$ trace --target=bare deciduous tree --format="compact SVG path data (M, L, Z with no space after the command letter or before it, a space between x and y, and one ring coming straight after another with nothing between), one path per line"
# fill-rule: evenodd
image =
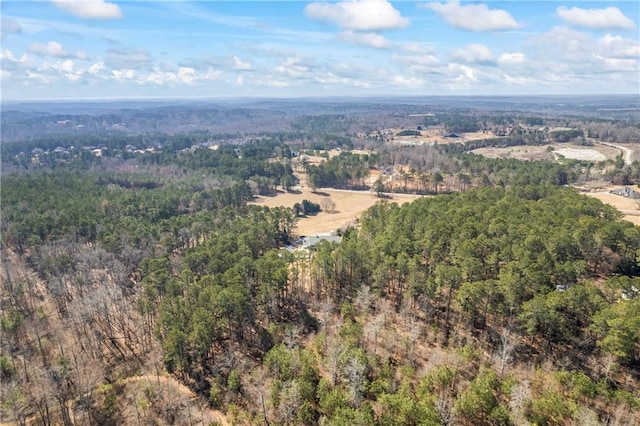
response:
M496 356L500 371L500 378L503 378L506 367L508 366L512 359L512 353L514 349L514 344L512 338L510 328L504 327L501 333L500 340L500 345Z
M358 357L351 357L348 361L344 368L344 375L349 393L355 407L359 407L364 387L366 383L366 366Z
M328 213L334 213L336 208L336 203L329 197L324 197L320 202L322 210L326 211Z
M298 383L294 379L286 384L280 395L280 402L278 406L278 416L280 419L281 424L292 424L296 418L297 413L302 403L302 399Z

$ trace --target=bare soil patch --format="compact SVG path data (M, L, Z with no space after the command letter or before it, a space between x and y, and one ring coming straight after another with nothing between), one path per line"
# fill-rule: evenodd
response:
M613 189L620 188L620 186L610 186L605 190L594 192L583 192L584 194L594 198L596 198L607 204L614 206L624 214L624 219L640 226L640 211L638 203L634 200L608 192Z
M304 199L320 204L323 198L330 197L337 205L334 213L321 212L316 215L299 219L296 229L297 235L311 235L328 233L355 223L357 218L367 209L382 200L369 191L354 191L323 188L314 193L308 188L300 188L298 193L280 193L273 197L257 197L252 204L262 205L270 207L292 207L296 202L301 203ZM391 194L387 201L402 204L411 201L421 196L408 194Z
M514 146L512 147L489 147L479 148L471 151L472 153L490 158L512 158L520 160L553 160L554 156L553 153L548 151L546 146Z
M462 143L468 141L486 139L490 139L498 137L496 134L491 131L485 131L461 133L457 134L460 137L445 137L446 132L445 132L444 128L428 128L421 131L419 136L397 136L397 134L403 130L401 129L389 129L393 134L393 140L389 142L402 145L415 145L439 143L439 144Z
M591 149L575 148L568 147L555 150L554 154L570 159L582 160L593 161L606 161L607 157L602 153L595 149Z
M608 159L613 159L620 154L620 150L610 146L601 145L589 146L590 147L564 143L560 144L559 143L542 146L531 146L527 145L507 147L488 147L480 148L470 151L476 154L485 156L489 158L512 158L522 160L547 160L552 161L560 158L560 155L568 159L573 159L591 161L605 161ZM550 146L553 150L548 150Z

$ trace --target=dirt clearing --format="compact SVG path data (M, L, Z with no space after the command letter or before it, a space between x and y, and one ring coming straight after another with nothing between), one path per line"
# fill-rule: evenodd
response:
M617 186L612 186L606 190L595 192L582 192L586 195L598 199L607 204L614 206L624 214L624 219L640 226L640 211L638 201L608 192L612 189L621 188Z
M420 136L400 136L396 135L404 129L389 129L388 131L394 135L390 143L402 145L415 145L432 144L436 143L441 144L463 143L468 141L497 138L498 136L491 131L483 131L462 133L456 134L456 137L444 137L448 133L442 128L430 128L420 131Z
M597 162L609 159L613 159L620 154L620 150L610 146L598 145L587 147L565 143L561 144L555 144L538 146L526 145L507 147L491 147L479 148L471 151L472 153L490 158L512 158L522 160L558 160L561 156L568 159L584 160Z
M593 149L575 148L562 148L554 151L555 154L560 155L566 158L579 160L594 161L606 161L607 157L603 154L597 150Z
M554 158L552 152L548 151L546 146L515 146L511 147L486 147L475 149L469 152L489 158L512 158L520 160L553 160Z

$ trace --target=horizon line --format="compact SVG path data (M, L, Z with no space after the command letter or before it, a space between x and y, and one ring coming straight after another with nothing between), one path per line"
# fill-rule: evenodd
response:
M516 98L539 97L616 97L639 96L638 100L640 104L640 96L636 93L610 93L606 94L598 93L585 93L573 94L551 93L541 93L539 94L467 94L425 95L374 94L370 95L310 95L288 96L194 96L151 96L129 97L93 97L71 98L38 98L16 99L4 99L0 100L0 104L17 103L65 102L87 102L104 101L108 102L129 101L163 101L182 100L187 101L194 100L209 101L232 100L293 100L316 99L366 99L387 98L391 99L424 98Z

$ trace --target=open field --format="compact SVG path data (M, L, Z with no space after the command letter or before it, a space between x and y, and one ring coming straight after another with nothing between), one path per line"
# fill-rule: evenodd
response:
M550 160L559 159L560 154L566 158L571 159L593 161L605 161L608 159L613 159L620 154L620 150L612 146L598 145L588 147L565 143L563 144L558 143L549 145L539 146L524 145L508 147L489 147L479 148L471 151L472 153L485 156L491 158L511 158L523 160ZM550 152L548 149L549 146L553 148Z
M302 153L298 158L293 160L293 163L298 164L304 160L311 165L316 165L321 163L329 158L331 158L340 155L341 150L335 149L325 151L315 151L318 153L323 153L328 155L328 158L318 155L319 156L314 155L310 155Z
M321 212L314 216L299 219L296 229L297 235L311 235L331 232L354 223L361 213L376 203L381 200L368 191L356 191L329 189L319 189L317 193L313 193L307 188L298 189L299 193L289 193L281 192L272 197L257 197L253 204L275 207L280 206L291 207L297 202L301 203L304 199L320 204L322 199L329 197L336 203L336 211L333 213ZM407 194L392 194L387 201L402 204L411 201L421 196Z
M634 200L608 192L613 189L620 188L620 186L611 186L605 190L594 192L582 192L586 195L600 200L615 207L624 214L624 219L640 226L640 205Z
M601 152L596 149L582 148L564 147L553 151L553 155L564 157L570 159L593 161L599 162L600 161L606 161L607 157Z
M512 158L520 160L553 160L554 158L552 152L547 151L547 146L514 146L512 147L487 147L475 149L469 152L491 158Z
M403 130L401 129L388 129L394 136L394 139L389 143L403 145L411 145L432 144L437 142L438 144L463 143L468 141L493 138L499 137L490 131L460 133L458 138L448 138L444 137L445 132L444 129L423 129L420 136L397 136L397 134Z

